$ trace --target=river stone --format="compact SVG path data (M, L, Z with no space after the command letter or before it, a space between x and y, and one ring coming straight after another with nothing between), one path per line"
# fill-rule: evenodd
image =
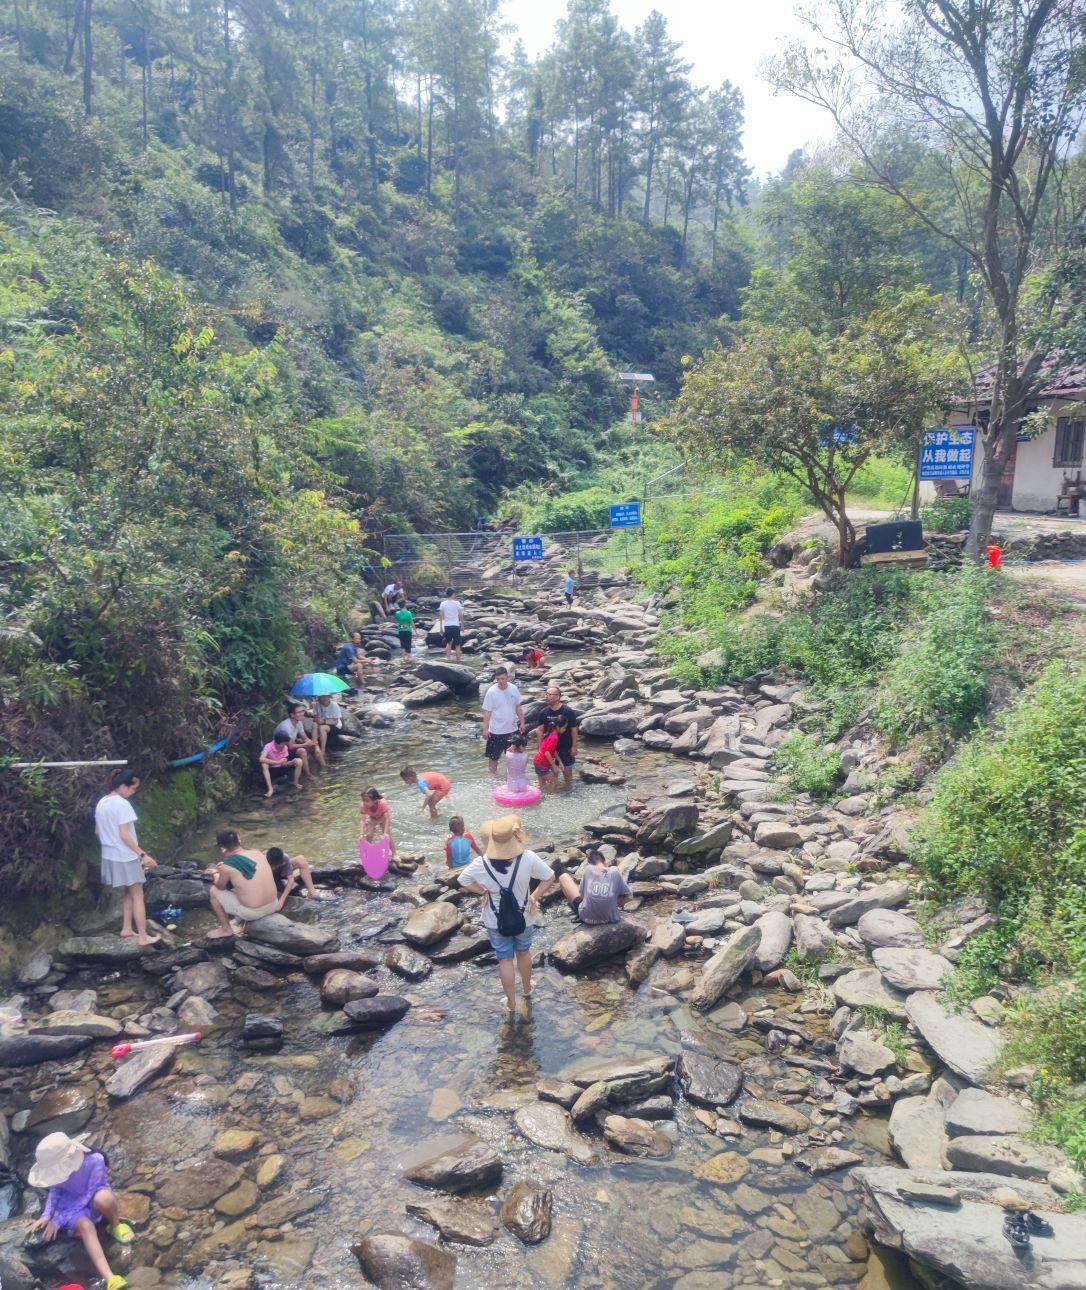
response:
M380 1290L454 1290L457 1256L441 1247L394 1232L378 1232L365 1237L351 1248L368 1280Z
M414 687L400 696L400 700L406 708L420 707L446 700L452 696L453 691L443 683L435 680L426 682Z
M250 1012L244 1019L242 1033L242 1042L245 1047L264 1050L274 1050L283 1043L284 1026L278 1017Z
M46 1006L52 1011L70 1010L81 1013L96 1013L98 1006L98 996L95 990L87 988L85 989L62 989L49 996Z
M371 977L348 969L334 969L323 976L320 986L321 1002L326 1005L340 1007L351 1000L362 999L376 995L379 990L378 982Z
M429 958L405 945L396 945L386 952L384 961L386 966L398 975L412 981L421 980L428 976L433 969Z
M237 939L231 947L232 957L257 965L262 969L280 972L291 972L300 970L309 960L273 947L259 943L246 937ZM326 958L326 955L315 955L314 959Z
M576 1123L580 1123L592 1117L598 1110L607 1105L610 1099L611 1087L607 1081L598 1081L585 1088L570 1109L570 1117Z
M548 1189L527 1181L520 1181L513 1188L501 1207L501 1223L525 1245L539 1244L550 1235L552 1223L553 1193Z
M703 855L722 850L731 839L733 827L731 820L727 818L701 834L685 840L676 847L675 854L683 856Z
M514 1112L513 1120L517 1128L528 1140L545 1149L561 1152L577 1163L584 1165L592 1164L597 1156L589 1142L574 1129L569 1113L555 1103L537 1102L520 1108Z
M299 962L306 974L322 976L328 972L339 969L365 973L380 966L382 959L381 953L374 949L355 947L356 948L309 956Z
M176 987L188 990L191 994L213 999L230 988L230 979L227 970L219 961L205 961L183 969L176 975Z
M724 1186L729 1186L741 1181L749 1171L750 1163L747 1158L734 1151L726 1151L718 1154L699 1165L695 1171L697 1176L707 1181Z
M626 952L642 941L646 933L641 925L631 920L623 919L614 923L579 926L555 942L548 951L551 962L564 971L576 972Z
M953 1137L976 1134L998 1135L1024 1133L1029 1123L1029 1115L1025 1108L1008 1098L998 1097L983 1090L970 1087L963 1089L946 1111L946 1125L948 1133Z
M433 963L437 965L446 965L460 963L493 951L487 932L481 929L473 933L458 934L428 951Z
M343 1005L342 1015L353 1028L375 1029L390 1025L401 1019L411 1007L408 1000L400 996L380 993L371 997L352 1000Z
M733 1063L700 1052L683 1049L677 1060L677 1071L679 1082L687 1099L696 1104L713 1108L729 1105L736 1098L742 1086L743 1078L741 1069Z
M658 946L648 941L630 954L625 962L625 971L628 982L635 988L643 984L660 956L660 950Z
M1068 1159L1054 1147L1028 1141L1016 1135L999 1135L975 1134L961 1136L951 1140L947 1148L947 1156L952 1168L992 1173L1043 1182L1054 1169L1066 1167Z
M792 938L792 920L785 912L778 910L769 910L752 924L761 932L761 940L751 965L758 970L765 972L771 971L781 964L791 944Z
M445 1240L478 1247L487 1246L493 1243L499 1233L499 1225L491 1213L480 1205L460 1199L436 1197L427 1201L408 1203L405 1208L407 1212L434 1227Z
M935 995L925 992L918 992L908 996L907 1015L924 1040L947 1067L971 1084L982 1085L989 1081L1003 1047L1000 1037L984 1024L965 1015L952 1015L945 1010Z
M776 850L784 850L793 848L801 845L804 837L792 826L778 821L764 821L756 826L754 840L758 846Z
M734 984L751 963L760 945L761 932L755 925L736 931L713 955L704 966L699 980L691 996L690 1002L692 1007L704 1011L711 1009L730 986Z
M176 1207L191 1210L205 1210L221 1197L236 1187L243 1177L243 1168L218 1158L210 1157L192 1166L159 1176L156 1180L155 1197L157 1204L163 1207Z
M888 988L877 968L861 968L846 973L836 979L833 984L834 993L839 1003L852 1008L875 1007L899 1020L904 1020L906 1016L906 996L898 991Z
M867 911L857 922L857 930L865 943L874 948L924 947L924 935L915 919L897 910L881 908Z
M831 927L844 927L856 924L862 916L873 909L890 908L905 902L909 896L909 888L904 882L893 881L883 883L860 893L843 904L831 909L828 915L828 922Z
M58 1010L33 1023L29 1031L33 1034L54 1034L87 1036L93 1038L116 1038L123 1033L123 1024L111 1018L91 1013L68 1010Z
M821 1176L862 1162L863 1157L857 1153L833 1146L821 1146L805 1152L795 1158L795 1165L814 1176Z
M694 913L685 925L686 935L714 936L722 930L727 919L726 911L720 908L711 908Z
M690 800L665 798L652 798L646 805L637 834L637 839L640 844L662 843L679 836L685 836L697 828L699 809L696 803Z
M610 1087L613 1101L626 1100L651 1095L667 1087L672 1077L673 1060L669 1057L662 1056L640 1059L614 1059L603 1061L593 1061L585 1065L579 1065L567 1073L569 1080L584 1089L598 1082L606 1082Z
M416 676L423 680L432 681L439 681L455 692L478 690L479 682L478 675L465 665L452 663L441 660L427 660L420 663L414 670Z
M220 1015L214 1007L204 998L197 996L192 996L184 1001L178 1009L178 1019L183 1030L190 1032L198 1031L203 1033L211 1029L217 1021Z
M36 1065L46 1062L67 1059L91 1044L92 1038L88 1035L68 1033L60 1034L29 1034L0 1035L0 1067L19 1067Z
M173 1044L162 1044L141 1050L126 1058L106 1083L106 1092L115 1099L124 1100L132 1096L153 1078L169 1070L173 1063L177 1050Z
M404 923L402 931L404 938L413 945L424 947L432 945L446 938L461 925L464 917L455 906L445 901L433 901L413 910Z
M966 1290L1076 1290L1083 1285L1082 1269L1086 1264L1086 1215L1059 1213L1052 1189L1024 1181L1015 1183L1014 1190L1051 1224L1052 1236L1034 1239L1031 1255L1024 1256L1013 1249L1003 1233L1004 1209L992 1200L992 1193L1007 1185L1004 1176L980 1173L942 1174L931 1171L909 1171L884 1166L854 1170L851 1177L859 1181L874 1223L874 1237L883 1245L898 1250ZM956 1205L921 1199L926 1191L951 1180L961 1202Z
M580 729L583 737L604 740L633 735L637 729L638 717L633 713L621 712L591 711L581 718Z
M47 978L52 967L52 955L45 949L38 949L21 962L16 973L16 979L19 985L26 987L31 987L41 984Z
M873 949L872 958L884 981L890 987L908 993L920 990L940 990L945 977L953 970L953 965L942 956L920 947L886 947Z
M939 1170L946 1170L945 1153L945 1114L943 1106L936 1098L918 1097L904 1097L895 1101L890 1116L888 1130L891 1143L908 1168Z
M897 1063L894 1054L874 1033L864 1030L851 1030L843 1035L838 1046L838 1059L842 1067L864 1076L875 1076L894 1067Z
M418 1185L453 1193L489 1189L501 1180L503 1170L502 1161L491 1146L474 1135L464 1135L450 1145L445 1141L435 1153L414 1162L404 1169L404 1177Z
M664 958L671 958L682 950L685 940L685 930L683 926L669 919L660 919L656 924L651 935L650 942L657 947Z
M750 1098L746 1098L738 1105L737 1112L739 1119L746 1123L769 1128L791 1134L803 1132L810 1128L810 1119L796 1108L780 1102Z
M606 1139L619 1153L645 1158L663 1158L672 1154L673 1146L671 1138L647 1121L616 1115L609 1115L603 1121L603 1131Z
M132 962L155 951L155 946L141 947L135 938L121 938L117 936L89 936L70 938L60 943L57 953L71 965L118 965Z
M73 1135L83 1128L94 1114L95 1102L92 1093L84 1086L68 1084L52 1090L36 1100L30 1112L26 1128L39 1136L58 1131Z
M797 956L802 961L824 959L836 946L835 938L820 918L810 915L796 914L793 919L793 931L795 939Z
M568 1110L572 1107L581 1095L582 1091L579 1085L563 1080L547 1077L538 1081L536 1085L536 1092L539 1098L545 1101L554 1102Z
M300 957L332 951L338 947L337 935L330 931L325 931L316 926L299 924L281 914L273 914L247 923L247 937L256 942Z

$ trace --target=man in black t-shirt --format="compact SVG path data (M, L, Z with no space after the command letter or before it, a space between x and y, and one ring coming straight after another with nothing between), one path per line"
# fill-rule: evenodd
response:
M563 768L563 775L566 787L571 789L574 768L579 746L579 715L562 701L560 688L553 681L546 690L545 704L540 713L537 739L541 741L543 737L557 726L559 718L564 717L568 723L568 727L559 733L557 753Z

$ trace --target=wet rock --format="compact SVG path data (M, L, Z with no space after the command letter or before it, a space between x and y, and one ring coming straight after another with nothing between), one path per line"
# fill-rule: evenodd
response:
M908 1017L928 1045L945 1065L971 1084L982 1085L989 1080L1000 1055L1002 1043L998 1035L982 1023L967 1016L947 1013L934 994L918 992L908 996L907 1011Z
M734 1151L728 1151L717 1154L697 1167L696 1172L697 1176L705 1180L721 1186L730 1186L742 1180L749 1173L750 1164L747 1158Z
M653 1094L667 1088L672 1076L672 1060L665 1056L642 1059L612 1060L581 1065L569 1073L570 1079L583 1089L600 1081L609 1085L613 1101L627 1100Z
M607 1105L610 1099L611 1087L607 1081L597 1081L583 1090L578 1098L570 1108L570 1116L574 1123L580 1123L589 1119L599 1110Z
M1060 1151L1047 1145L1031 1142L1015 1135L990 1135L977 1134L961 1136L951 1140L947 1148L947 1157L952 1168L978 1171L1037 1181L1044 1181L1052 1170L1065 1167L1068 1162Z
M453 692L450 688L439 681L428 681L413 688L400 696L400 701L408 708L420 707L444 701L452 697Z
M191 1210L205 1210L221 1197L236 1187L243 1177L242 1168L224 1160L212 1157L197 1164L160 1176L156 1185L156 1202L164 1208L174 1207Z
M399 945L393 947L386 953L384 961L386 966L398 975L412 981L424 979L433 970L429 958L406 946Z
M946 1110L946 1131L953 1137L977 1134L1019 1134L1025 1132L1029 1123L1029 1115L1025 1108L1008 1098L1002 1098L976 1088L964 1088Z
M550 947L549 954L551 962L564 971L575 972L607 960L627 951L645 939L645 929L639 924L628 919L623 919L618 922L591 926L581 925L561 938Z
M952 964L942 956L920 947L881 947L873 950L872 959L888 986L906 993L922 990L932 991L941 989L945 977L954 970Z
M300 971L309 960L273 947L258 943L246 937L235 941L231 948L231 954L236 959L256 966L261 969L280 973ZM327 957L323 955L314 955L313 959Z
M406 1014L410 1007L408 1000L400 996L388 994L378 994L370 998L351 1000L344 1006L342 1014L351 1027L361 1029L378 1029L392 1024L399 1020Z
M152 1047L140 1050L125 1058L105 1085L106 1092L115 1100L127 1100L153 1079L172 1068L177 1049L171 1044L159 1044Z
M677 856L696 856L707 855L722 850L731 840L733 828L732 821L728 819L720 822L702 833L681 842L674 852Z
M382 955L378 950L361 947L309 956L299 962L301 966L307 974L321 976L330 971L341 969L357 972L368 972L372 969L379 967L382 961Z
M649 1122L617 1115L608 1115L603 1122L604 1136L613 1148L623 1154L646 1158L664 1158L672 1154L673 1146L672 1139Z
M60 1010L51 1013L31 1026L30 1034L82 1035L92 1038L117 1038L123 1031L123 1025L111 1018L95 1014L68 1010Z
M423 680L440 682L454 692L478 691L479 685L478 675L466 666L438 660L427 660L420 663L415 669L415 675Z
M570 1082L551 1078L545 1078L536 1083L536 1092L541 1100L554 1102L568 1110L572 1107L581 1095L582 1089L577 1085Z
M446 1142L433 1154L414 1160L404 1171L404 1177L420 1186L456 1193L489 1189L501 1180L503 1170L502 1161L492 1147L474 1135L465 1135L450 1145Z
M522 1180L515 1185L502 1205L500 1222L515 1236L526 1245L539 1244L550 1235L552 1224L553 1194L550 1190Z
M26 987L31 987L41 984L47 978L52 967L52 956L46 949L39 949L30 955L21 962L16 972L16 979L19 985Z
M274 914L248 923L247 938L253 941L300 957L332 951L337 948L338 942L334 933L316 927L297 923L281 914Z
M246 1156L259 1144L259 1135L253 1130L233 1127L226 1129L219 1133L215 1139L212 1149L216 1156L229 1159Z
M62 1034L14 1034L0 1037L0 1067L20 1067L36 1065L51 1061L67 1059L92 1044L92 1038L86 1035L66 1033Z
M379 992L379 984L375 979L364 974L346 969L333 969L324 976L320 985L320 996L322 1004L333 1007L341 1007L349 1001L371 997Z
M896 1059L893 1052L872 1032L864 1030L846 1031L838 1044L838 1058L841 1066L864 1076L875 1076L896 1066Z
M244 1019L241 1038L244 1046L248 1048L267 1051L276 1049L282 1045L284 1034L283 1024L277 1017L263 1014L249 1013Z
M649 941L629 955L625 965L625 971L627 979L634 988L639 987L647 979L652 968L661 956L658 946Z
M793 1134L805 1131L810 1128L811 1120L795 1107L779 1102L750 1098L745 1098L738 1106L737 1113L740 1120L748 1124L775 1129L783 1133Z
M429 952L433 963L439 965L453 964L467 961L493 951L486 931L480 930L473 933L458 934L439 946L431 948Z
M728 1105L737 1097L744 1081L740 1067L733 1063L710 1055L684 1048L677 1060L677 1073L680 1084L687 1099L698 1105L714 1108Z
M97 1012L98 1008L98 998L96 990L89 989L62 989L49 996L47 1005L51 1011L70 1010L78 1013Z
M499 1233L499 1226L493 1215L480 1205L460 1199L435 1198L421 1202L407 1203L406 1212L434 1227L445 1240L478 1247L491 1245Z
M367 1279L381 1290L454 1290L457 1256L440 1247L393 1232L377 1232L366 1237L351 1247Z
M227 970L220 962L207 961L185 968L177 974L176 986L207 999L214 999L229 989L230 979Z
M888 1128L890 1142L908 1168L940 1170L946 1169L945 1152L945 1113L942 1104L936 1098L906 1097L896 1101L891 1112Z
M404 938L413 945L425 947L433 945L451 935L460 925L463 920L463 916L456 907L446 901L433 901L413 910L406 920L402 930Z
M561 1152L577 1163L584 1165L593 1163L596 1156L591 1144L575 1130L568 1112L554 1103L539 1102L519 1108L513 1115L514 1123L523 1136L542 1148Z
M26 1129L40 1136L59 1131L74 1136L91 1120L95 1106L94 1097L86 1087L78 1085L62 1085L36 1100L30 1111Z
M781 910L771 910L762 915L753 925L761 934L761 940L752 961L752 967L763 972L769 972L778 967L783 960L791 944L792 936L792 919Z
M869 911L861 916L857 923L857 929L865 944L874 948L924 947L924 935L915 919L897 910L882 908Z
M156 946L141 947L135 938L121 938L117 936L88 936L70 938L59 945L56 953L69 964L77 966L120 965L133 962L141 957L153 956Z
M752 926L736 931L706 963L702 970L701 976L691 996L691 1006L702 1011L710 1010L725 992L751 964L761 941L761 931L756 927Z
M178 1011L178 1018L181 1028L190 1032L195 1031L206 1032L214 1027L219 1018L219 1013L207 1000L197 996L193 996L183 1002Z
M821 1146L805 1152L795 1158L795 1162L798 1167L815 1176L822 1176L861 1163L863 1157L857 1153L833 1146Z
M640 1099L633 1101L622 1101L617 1108L619 1113L634 1118L648 1120L673 1120L675 1112L675 1106L670 1096L664 1095Z
M909 887L903 882L892 881L884 883L866 890L830 911L828 915L828 923L833 928L851 926L857 923L862 916L872 910L890 908L905 903L909 896Z
M853 1008L875 1007L897 1019L904 1020L906 1015L906 995L886 986L877 968L863 968L848 972L836 979L833 986L835 996L840 1004Z

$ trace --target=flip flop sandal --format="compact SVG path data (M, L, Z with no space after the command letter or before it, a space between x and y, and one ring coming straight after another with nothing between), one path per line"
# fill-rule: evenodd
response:
M106 1290L126 1290L129 1284L125 1278L119 1274L115 1274L110 1277L106 1283Z
M123 1221L121 1221L110 1228L110 1233L113 1238L118 1244L125 1245L131 1244L135 1237L135 1233L130 1225ZM112 1290L108 1286L106 1290Z

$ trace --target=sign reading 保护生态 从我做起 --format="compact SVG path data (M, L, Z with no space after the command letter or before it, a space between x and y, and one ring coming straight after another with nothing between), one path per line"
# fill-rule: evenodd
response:
M920 480L945 479L965 479L971 477L973 462L975 431L972 427L958 428L941 428L924 432L920 458L919 475Z
M541 536L531 536L527 537L513 537L513 559L518 562L539 560L543 560L543 540Z

